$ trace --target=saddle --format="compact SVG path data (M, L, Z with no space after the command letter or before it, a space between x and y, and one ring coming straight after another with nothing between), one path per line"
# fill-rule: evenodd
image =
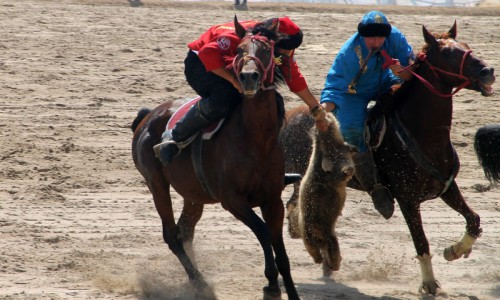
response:
M204 191L213 198L216 199L216 198L212 190L208 184L202 167L202 140L210 140L218 131L222 126L225 120L225 118L210 124L201 131L201 138L197 138L199 133L194 134L180 145L181 150L191 144L192 144L191 159L192 160L195 173ZM166 136L171 141L171 132L177 123L189 110L192 106L202 99L202 97L198 96L180 106L173 114L167 123L165 131L162 136L163 140ZM286 173L284 179L284 185L292 184L301 181L302 177L300 174Z

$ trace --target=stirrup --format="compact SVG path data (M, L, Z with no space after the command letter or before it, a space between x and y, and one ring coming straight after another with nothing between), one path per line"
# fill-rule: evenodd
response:
M153 147L154 152L156 157L159 159L160 159L160 153L162 148L167 147L167 145L171 144L175 144L177 143L173 140L166 140L168 141L164 141L154 146ZM180 153L180 148L179 151Z
M154 146L155 156L160 160L163 165L167 165L172 159L173 158L177 156L181 153L181 149L177 143L175 141L171 140L172 141L167 141Z
M294 173L285 173L284 180L284 185L287 186L287 185L295 183L300 181L301 179L302 181L302 177L300 174Z
M156 157L165 165L171 161L175 157L179 155L185 147L192 143L199 133L196 133L188 138L186 141L177 142L171 139L162 142L152 147L154 151Z

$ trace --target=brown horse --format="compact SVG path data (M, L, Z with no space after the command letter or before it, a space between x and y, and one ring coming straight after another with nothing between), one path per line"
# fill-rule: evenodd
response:
M481 234L480 217L468 207L455 181L459 168L459 161L450 139L452 116L452 95L462 88L479 91L486 97L492 94L491 86L495 80L493 68L487 67L485 63L474 55L466 44L456 41L456 22L447 33L434 36L423 26L423 34L426 44L414 65L408 69L414 73L414 78L404 84L395 94L380 99L377 110L385 115L386 125L385 135L378 147L373 149L374 157L384 184L389 188L399 205L410 231L422 270L422 281L421 292L428 294L437 294L442 290L433 273L429 245L423 229L419 205L425 201L439 197L453 209L463 215L466 221L466 232L461 241L445 249L444 257L449 261L469 256L474 242ZM286 149L286 171L304 174L306 168L293 158L308 157L311 151L309 142L298 143ZM291 122L287 122L282 135L285 140L287 136L302 141L309 139L302 129L311 126L313 121L306 115ZM354 179L348 185L360 189Z
M264 253L265 263L264 272L269 284L264 288L264 299L281 299L281 292L277 276L281 274L289 299L299 299L291 274L289 261L283 240L284 207L281 198L281 193L284 187L284 157L278 139L280 122L275 92L274 59L274 47L277 37L276 28L255 35L247 34L235 17L235 30L241 40L233 68L244 92L244 99L217 133L215 138L202 143L203 151L195 146L198 141L186 148L165 167L155 157L153 146L160 142L162 133L172 113L172 102L167 102L150 111L144 109L140 111L132 127L134 134L132 146L132 154L136 167L144 177L162 221L164 241L178 258L188 275L198 298L215 299L215 295L197 268L193 259L189 255L195 227L202 215L204 205L218 203L251 229L261 244ZM183 198L184 204L182 212L176 225L173 212L170 185ZM262 213L263 220L253 211L252 207L259 207ZM192 157L201 157L201 162L193 164Z

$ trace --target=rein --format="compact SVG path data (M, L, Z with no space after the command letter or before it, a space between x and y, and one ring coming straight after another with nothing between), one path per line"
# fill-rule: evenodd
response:
M233 69L237 77L244 65L248 60L252 60L257 63L257 64L263 72L260 82L261 89L266 90L276 89L276 86L272 85L266 87L264 84L266 82L267 76L270 70L274 69L275 62L273 58L274 58L274 41L268 39L267 37L259 35L253 35L242 38L242 43L252 43L259 42L268 46L271 50L270 59L266 67L258 57L245 53L241 57L238 55L234 57L233 64ZM274 79L274 72L271 72L269 80L270 83L273 83Z
M432 92L437 95L443 97L451 97L459 91L470 84L472 82L468 78L463 75L463 69L466 58L472 53L472 50L467 50L464 54L461 63L460 69L460 73L458 74L446 71L438 68L432 65L427 59L426 53L421 53L417 56L419 60L426 63L432 71L434 73L435 77L439 79L438 72L458 78L465 81L459 86L453 92L449 94L444 94L439 91L430 83L426 79L419 75L414 71L412 70L413 64L403 69L403 70L407 70L413 74L417 78Z

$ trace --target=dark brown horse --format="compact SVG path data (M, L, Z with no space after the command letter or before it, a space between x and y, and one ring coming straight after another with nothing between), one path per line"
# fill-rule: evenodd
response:
M483 126L477 130L474 139L474 148L480 164L484 170L485 176L491 183L500 183L500 124L492 124Z
M468 207L455 181L459 168L459 161L450 139L453 106L452 95L462 87L481 92L485 97L492 94L491 86L495 80L493 68L487 67L485 63L474 55L467 45L456 40L456 22L448 33L434 36L423 26L423 34L426 44L412 68L414 72L414 78L407 82L393 95L380 99L377 110L385 115L387 129L380 145L372 151L382 180L396 198L410 231L422 270L422 281L421 292L428 294L438 294L441 288L433 273L429 245L423 229L419 205L425 201L439 197L453 209L463 215L466 221L466 232L461 241L445 249L444 257L449 261L469 256L474 242L481 234L480 217ZM299 143L286 149L286 171L304 174L305 168L292 158L309 157L310 150L310 141L303 144ZM282 137L292 137L296 140L304 141L310 139L302 130L312 125L311 117L304 115L302 117L292 116L292 120L287 120ZM352 179L350 186L359 188Z
M284 187L284 157L278 139L280 123L274 85L274 44L276 40L276 28L262 34L248 35L235 18L236 33L242 38L234 64L234 69L244 92L244 98L239 106L225 122L215 139L203 142L203 150L196 151L195 143L186 148L166 166L162 165L153 152L153 146L160 142L166 124L172 114L172 102L167 102L150 111L141 110L132 127L134 131L132 150L133 157L136 167L144 177L162 221L164 240L183 266L194 286L198 298L215 299L214 293L198 270L188 248L193 240L195 227L202 215L204 205L218 203L251 229L261 244L264 253L265 263L264 272L269 284L264 288L264 299L281 299L281 292L277 276L281 274L289 299L299 299L291 274L289 262L282 236L284 217L284 208L281 198L281 193ZM176 225L173 212L170 188L171 186L184 200L183 210ZM253 211L252 207L259 207L262 213L263 220ZM201 157L201 162L194 164L191 156ZM199 174L203 174L204 182L200 185Z

